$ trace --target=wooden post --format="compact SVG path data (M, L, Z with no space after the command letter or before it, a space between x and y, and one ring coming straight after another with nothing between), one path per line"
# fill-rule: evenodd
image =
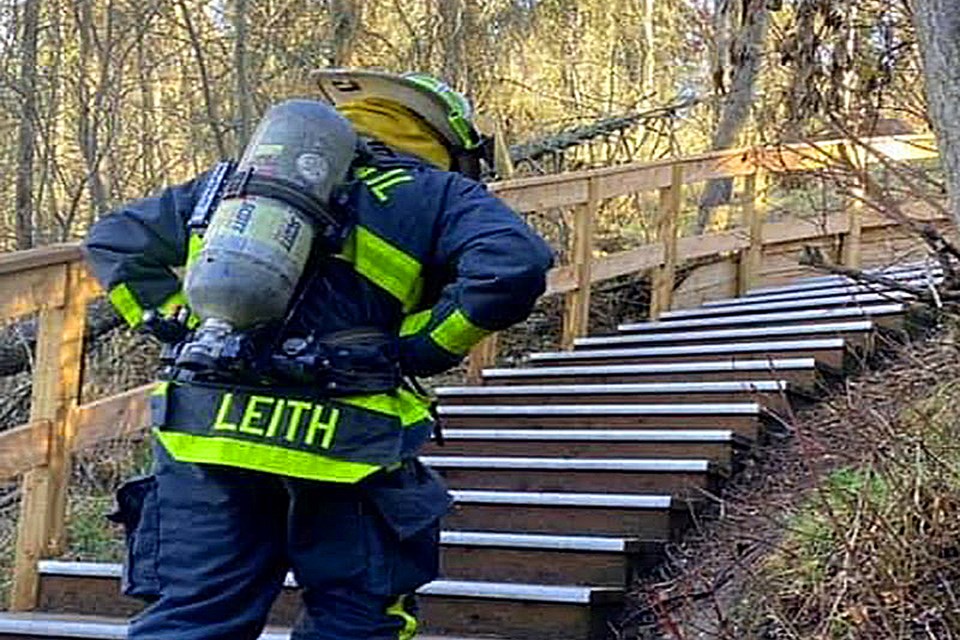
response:
M767 175L763 167L758 167L756 173L745 176L744 181L744 190L742 206L743 218L743 224L749 235L749 246L741 251L739 255L737 286L737 295L743 295L750 289L757 286L762 270L763 244L763 228L766 218L766 181Z
M665 311L669 310L672 303L677 257L678 220L682 204L683 166L678 162L672 165L671 186L660 188L660 214L658 224L658 238L663 246L663 260L659 267L654 269L651 290L650 316L654 321Z
M850 194L845 199L845 208L848 220L848 231L841 236L841 253L840 258L844 266L851 268L860 268L861 262L862 219L864 209L863 200L865 193L864 189L866 165L864 154L856 148L852 149L844 145L841 151L843 157L848 161L848 165L854 170L857 180L857 185L850 190Z
M36 608L39 583L37 564L41 558L61 552L64 548L66 496L70 472L70 452L75 435L73 417L79 398L82 357L82 345L85 322L84 266L78 262L60 267L66 280L64 305L40 311L30 417L32 423L48 421L49 443L46 463L26 473L22 481L22 492L10 606L12 610L29 610Z
M497 351L498 347L497 342L497 334L492 334L479 343L470 351L468 363L467 375L467 383L473 385L482 383L482 373L483 369L493 366L496 361Z
M597 180L591 177L588 183L588 201L577 209L575 216L574 227L572 262L578 287L565 295L563 326L561 345L562 349L573 349L575 339L586 334L588 330L591 287L591 269L594 235L594 221L598 212L600 203Z

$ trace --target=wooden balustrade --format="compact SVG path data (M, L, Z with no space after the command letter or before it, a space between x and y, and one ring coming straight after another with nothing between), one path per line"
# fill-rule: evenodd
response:
M765 223L765 180L770 173L818 169L842 157L843 141L723 152L682 159L502 182L491 188L520 212L553 207L576 207L570 264L559 266L549 273L548 295L565 294L563 345L568 347L587 330L591 284L640 271L653 273L653 316L670 308L676 268L685 260L720 255L738 256L738 289L745 290L761 279L765 246L798 243L839 234L844 236L844 255L848 264L858 264L863 230L896 224L851 213L830 216L816 225L789 222ZM72 451L121 435L142 432L147 426L146 386L88 404L80 403L82 348L86 303L100 292L87 273L77 245L61 245L0 256L0 319L9 319L37 312L39 325L36 354L33 361L33 391L29 423L0 433L0 479L22 476L22 496L11 603L13 610L27 610L37 606L37 560L59 554L65 547L64 520ZM651 190L660 192L657 242L597 259L593 255L593 230L598 210L605 199ZM695 237L677 237L683 186L723 176L744 178L743 228ZM898 162L936 157L935 143L930 136L895 136L869 140L872 150ZM496 336L491 336L471 357L470 376L477 381L482 367L495 361ZM862 154L863 168L872 160L869 154Z

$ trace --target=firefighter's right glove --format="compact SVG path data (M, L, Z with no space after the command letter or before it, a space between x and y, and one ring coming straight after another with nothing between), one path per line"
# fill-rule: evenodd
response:
M463 360L463 356L453 354L437 346L426 334L415 334L399 339L399 352L400 364L404 374L416 377L429 377L449 370L455 367Z
M165 344L175 344L184 340L190 331L188 327L189 310L185 307L181 307L174 315L167 316L154 309L145 311L141 325L140 330L153 336Z

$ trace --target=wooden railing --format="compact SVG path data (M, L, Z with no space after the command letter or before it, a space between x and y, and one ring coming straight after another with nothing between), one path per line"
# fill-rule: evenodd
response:
M865 224L857 207L812 226L791 221L765 224L762 185L768 173L809 170L823 167L843 152L843 141L762 149L744 149L667 161L496 183L492 188L517 210L527 212L557 207L576 207L569 263L550 272L548 295L565 295L563 343L567 348L586 331L591 285L614 277L642 272L652 272L653 292L651 313L654 317L671 306L676 267L687 259L732 254L738 262L737 290L743 290L760 280L765 247L841 234L849 239L844 255L854 265L860 252L850 242L859 243ZM38 328L29 423L0 433L0 480L22 476L21 511L19 515L11 609L26 610L37 606L38 560L61 554L65 547L66 499L72 452L111 438L142 432L148 423L145 386L91 403L80 402L81 368L86 304L101 291L86 270L77 245L62 245L0 256L0 320L38 313ZM594 259L594 222L605 199L652 190L659 191L658 242ZM696 237L678 237L678 222L684 186L718 177L744 177L743 228ZM936 157L932 138L924 136L901 136L870 140L871 147L896 162ZM496 356L495 339L489 339L471 354L471 377ZM878 227L893 224L879 219L868 223Z

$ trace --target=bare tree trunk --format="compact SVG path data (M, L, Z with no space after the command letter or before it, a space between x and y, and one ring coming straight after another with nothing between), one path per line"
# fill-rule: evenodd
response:
M818 63L817 59L818 43L815 30L816 0L800 0L796 10L796 30L788 51L789 59L794 68L792 73L786 98L787 106L787 118L784 127L784 139L788 141L799 141L805 136L804 123L817 106L817 91L812 85Z
M950 204L949 209L955 224L960 225L960 102L956 99L960 94L960 67L957 63L960 58L960 14L953 0L911 0L924 68L925 89L931 123L937 136L941 160L946 174Z
M740 132L749 118L756 82L759 75L763 50L769 17L768 0L743 0L740 26L733 40L731 62L733 69L729 91L726 96L719 122L712 141L712 149L717 150L729 149L734 145ZM710 181L701 200L697 223L697 232L702 232L708 226L712 209L730 199L732 182L727 179Z
M88 70L92 62L95 30L92 8L92 0L79 0L75 5L75 9L79 32L80 45L78 89L78 141L84 159L91 201L91 209L97 213L107 209L107 198L99 167L100 160L99 127L100 116L98 109L102 104L102 91L105 87L98 87L91 96ZM101 82L105 82L103 75L103 66L107 61L101 60Z
M34 243L33 179L34 161L34 149L36 141L37 48L37 35L39 18L40 0L25 0L22 29L20 76L21 105L18 146L18 160L15 201L16 205L16 245L18 250L30 249Z
M461 90L467 91L464 69L466 51L465 40L465 9L463 0L438 0L438 13L440 17L440 39L443 55L442 76L447 82Z
M713 114L715 127L718 125L722 111L724 98L727 92L727 68L729 64L731 17L731 3L736 0L715 0L712 19L713 35L713 45L711 49L711 75L714 97Z
M221 159L228 157L226 146L220 126L220 120L211 89L211 84L201 41L193 23L189 8L184 0L179 0L178 3L191 45L200 76L204 102L208 123L216 145L218 154Z
M361 8L356 0L334 0L330 3L329 32L328 41L330 45L330 64L336 67L349 66L351 59L358 29L361 23Z
M236 85L238 117L237 132L237 154L240 155L245 147L251 134L254 107L251 87L248 75L247 24L247 0L234 0L234 13L233 17L234 35L234 66Z
M656 47L654 25L654 0L643 0L643 17L642 21L643 29L643 52L642 75L642 85L644 90L648 95L652 95L655 91L654 77L655 77L656 62L655 47Z

